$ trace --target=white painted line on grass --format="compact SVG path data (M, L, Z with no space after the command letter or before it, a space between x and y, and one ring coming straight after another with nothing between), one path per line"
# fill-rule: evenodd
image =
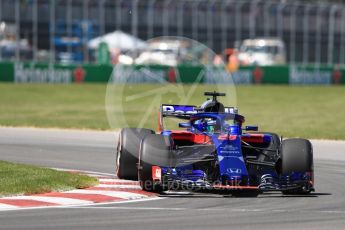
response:
M112 179L102 178L98 180L101 182L99 183L122 183L135 184L139 184L139 182L138 181L134 181L119 179Z
M53 169L61 171L65 171L78 172L86 174L99 175L97 176L101 175L108 176L114 176L114 177L117 175L109 173L97 172L93 171L89 171L74 169L58 168L51 168Z

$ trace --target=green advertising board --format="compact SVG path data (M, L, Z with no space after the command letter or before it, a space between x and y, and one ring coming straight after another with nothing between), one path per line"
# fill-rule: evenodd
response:
M34 64L30 63L24 63L0 62L0 82L28 83L60 83L65 84L90 82L105 83L110 80L114 83L158 83L171 82L192 83L196 82L208 84L297 84L311 85L316 84L322 85L337 84L345 84L345 69L334 66L323 66L319 67L311 66L294 65L270 66L251 66L241 67L238 71L230 73L223 68L218 68L210 66L186 65L180 65L176 67L172 67L160 65L119 65L113 66L108 64L100 65L67 65L57 64L53 65L38 63Z
M19 83L58 83L67 84L72 83L95 82L107 82L113 70L113 67L109 65L54 65L46 64L16 63L0 63L0 81L3 81Z
M0 82L14 82L14 66L12 62L0 62Z

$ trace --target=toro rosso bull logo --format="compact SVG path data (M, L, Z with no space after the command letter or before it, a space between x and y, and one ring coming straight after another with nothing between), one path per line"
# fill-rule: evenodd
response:
M242 172L242 170L238 168L228 168L227 171L228 173L233 174L241 174Z

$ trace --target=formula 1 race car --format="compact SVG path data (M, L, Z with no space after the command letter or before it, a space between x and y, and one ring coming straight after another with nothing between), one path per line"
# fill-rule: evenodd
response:
M212 99L207 99L200 107L188 105L172 105L164 104L160 107L159 122L159 129L157 133L148 129L125 128L121 130L117 150L117 175L120 179L139 180L142 189L147 191L160 192L167 190L203 190L207 189L227 191L234 195L245 195L255 196L265 191L280 191L284 194L307 194L314 190L313 155L312 145L309 140L297 138L284 140L275 133L259 132L257 126L242 126L245 120L243 116L238 114L237 108L225 106L217 100L219 96L225 96L225 93L205 92L206 97L211 95ZM164 125L166 118L178 119L183 122L178 123L180 130L165 130Z

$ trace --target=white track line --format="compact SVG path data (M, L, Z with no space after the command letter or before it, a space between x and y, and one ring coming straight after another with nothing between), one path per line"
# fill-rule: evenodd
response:
M156 197L153 197L149 198L145 198L137 200L130 200L105 202L103 203L82 204L78 205L72 205L52 206L47 206L31 207L27 207L19 208L15 206L12 208L4 209L0 209L0 212L5 211L5 212L12 211L23 211L28 210L47 209L57 209L75 208L77 209L81 207L104 206L102 205L113 205L130 203L145 202L159 200L164 199L166 198Z
M116 206L85 206L81 207L70 207L72 208L89 209L93 209L116 210L130 210L135 211L133 210L141 211L139 210L148 211L186 211L190 212L192 211L219 212L223 212L246 213L252 212L257 213L267 213L271 214L278 213L286 213L290 212L299 213L313 213L330 214L334 215L335 214L340 214L344 215L345 214L345 210L303 210L285 209L287 210L281 209L240 209L218 208L193 208L183 207L179 208L161 207L137 207L129 206L131 207L121 206L122 207Z
M105 184L101 184L94 187L105 188L112 188L117 189L115 188L124 189L140 189L141 191L141 187L138 185L113 185Z
M110 206L102 207L92 206L88 206L86 207L80 207L78 208L89 209L93 209L116 210L151 210L155 211L153 210L163 211L161 210L168 211L181 211L190 210L194 210L194 209L182 208L175 208L157 207L121 207ZM196 210L204 210L202 209L195 209ZM70 207L73 208L75 207ZM207 211L209 211L208 209Z
M7 198L5 199L18 200L30 200L46 202L55 204L60 205L72 205L85 204L89 204L94 203L86 200L69 198L55 197L36 196L19 196L17 197L13 197ZM1 203L1 199L0 201Z
M0 203L0 210L6 209L4 210L10 209L17 208L17 206L4 204Z
M64 193L70 193L89 194L96 194L110 196L115 198L130 199L128 200L143 198L147 197L146 195L134 193L129 192L115 191L94 190L93 190L71 190L73 191L68 191Z
M110 179L103 178L99 179L100 183L110 183L108 182L113 183L117 183L119 182L124 183L135 184L139 184L139 182L137 181L132 181L120 179Z

